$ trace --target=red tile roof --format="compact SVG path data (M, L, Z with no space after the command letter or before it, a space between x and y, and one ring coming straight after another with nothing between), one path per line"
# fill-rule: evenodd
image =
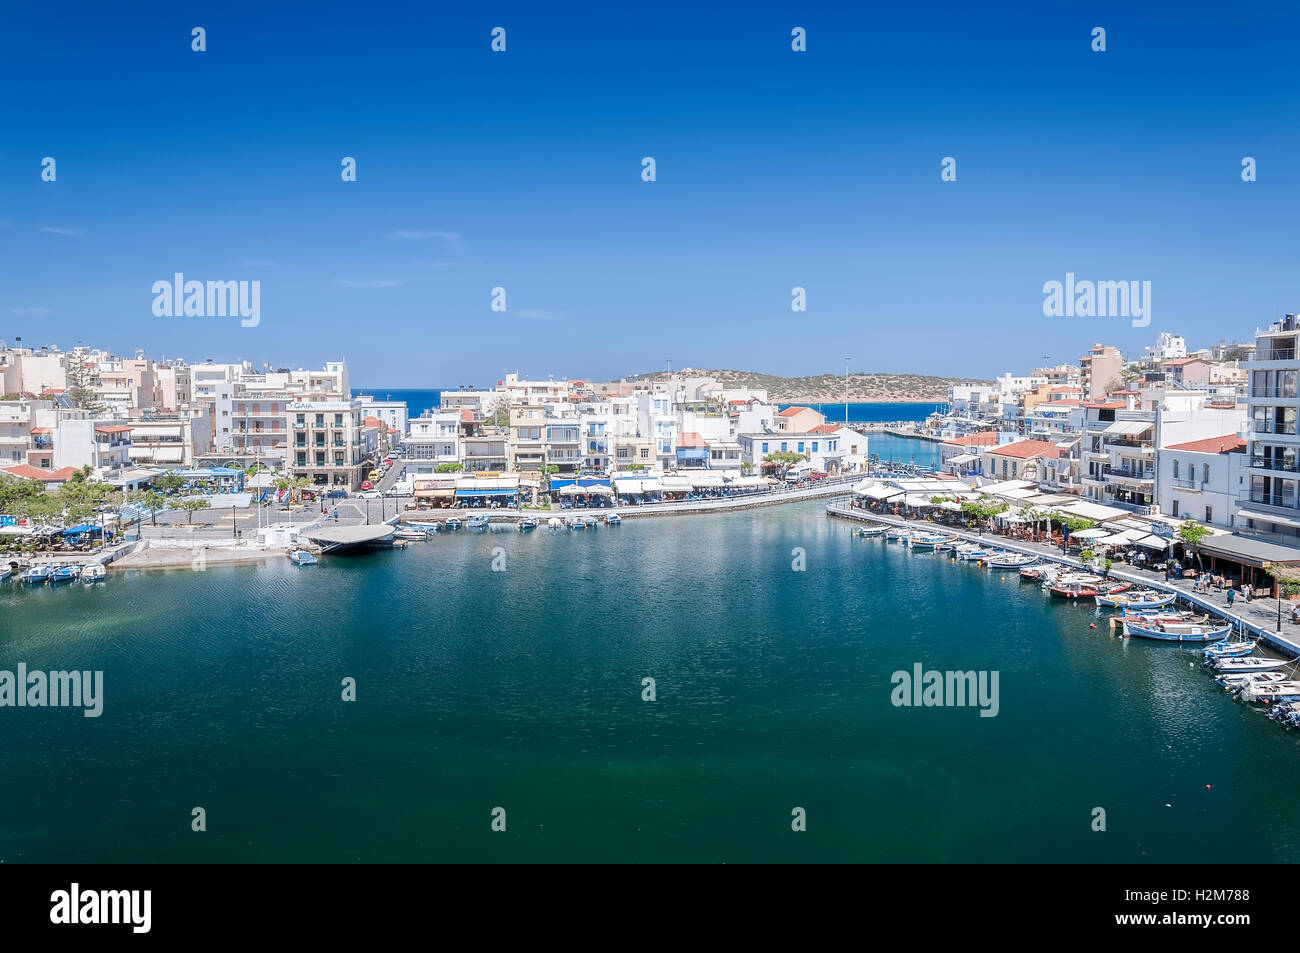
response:
M1024 459L1036 457L1056 458L1059 453L1059 448L1053 443L1045 441L1031 440L1023 440L990 449L990 453L1002 456Z
M970 434L944 441L945 444L965 447L978 446L992 446L997 444L997 434L990 431L980 433Z
M68 482L76 471L73 467L66 467L56 471L46 470L25 464L2 468L4 472L26 479L30 479L45 482Z
M812 434L832 434L836 433L841 429L841 425L822 424L810 429L807 433Z
M1201 439L1169 446L1165 449L1210 453L1225 453L1245 448L1247 442L1235 433L1221 436Z
M461 421L472 421L475 419L473 411L469 409L462 408L460 412Z
M1084 402L1081 406L1091 409L1126 409L1128 405L1126 401L1111 401L1109 402Z
M1080 393L1082 392L1081 388L1071 386L1061 385L1052 388L1051 393Z
M49 434L53 432L52 428L44 427L38 427L31 430L31 434Z
M383 426L382 422L380 419L373 416L369 416L363 419L363 426L367 428L377 428Z
M796 407L790 407L779 412L778 416L787 417L794 416L810 408Z
M677 443L678 447L683 448L705 448L709 445L697 432L684 432L679 435Z

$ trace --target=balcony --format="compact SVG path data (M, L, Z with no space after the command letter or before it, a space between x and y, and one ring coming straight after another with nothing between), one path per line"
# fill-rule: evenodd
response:
M1257 363L1275 361L1292 361L1296 360L1297 349L1293 347L1276 347L1268 348L1260 347L1248 363Z
M1203 492L1208 485L1208 481L1191 478L1175 478L1170 481L1171 486L1174 488L1199 492Z
M1113 467L1103 467L1102 473L1108 481L1124 481L1138 483L1149 483L1154 481L1154 469L1147 469L1143 470Z

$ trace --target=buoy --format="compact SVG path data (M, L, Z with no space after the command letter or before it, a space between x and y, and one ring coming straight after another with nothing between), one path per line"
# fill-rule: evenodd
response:
M1090 629L1095 629L1096 627L1095 623L1090 623Z
M1206 790L1211 790L1212 788L1213 787L1209 784L1206 784Z

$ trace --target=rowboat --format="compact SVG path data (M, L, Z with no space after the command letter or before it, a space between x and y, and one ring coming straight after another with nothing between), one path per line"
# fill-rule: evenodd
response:
M479 514L470 517L466 523L467 529L483 529L487 527L489 523L489 518L487 515Z
M97 562L93 562L84 566L81 573L81 578L83 582L89 583L97 581L103 581L106 577L106 570L103 564Z
M1022 568L1019 573L1021 580L1026 581L1041 582L1043 577L1054 570L1054 567L1049 564L1042 564L1044 565L1033 566Z
M309 551L301 549L289 551L288 557L291 561L300 566L316 565L319 559Z
M1218 627L1204 624L1177 622L1159 622L1151 623L1132 621L1126 619L1123 624L1124 637L1135 637L1163 641L1188 642L1207 642L1219 640L1229 635L1232 630L1231 624Z
M981 561L995 555L997 551L976 547L974 548L955 550L955 557L960 561Z
M1031 555L1015 553L1007 553L991 557L987 560L987 564L990 569L1001 570L1020 569L1035 563L1038 557Z
M0 565L0 581L3 581L12 575L12 568L8 565Z
M1287 680L1287 676L1280 672L1255 672L1253 673L1237 673L1220 675L1215 678L1215 682L1229 691L1236 691L1247 685L1254 684L1262 684Z
M866 527L862 527L855 530L854 534L859 537L868 538L877 538L886 534L887 527L883 526Z
M893 528L886 530L885 537L887 542L902 542L906 543L910 538L911 534L906 529Z
M1225 640L1206 647L1203 652L1206 658L1218 658L1241 657L1250 655L1257 643L1253 640L1239 641L1231 641Z
M1162 595L1153 590L1145 589L1104 595L1100 593L1096 598L1097 604L1102 607L1121 607L1137 609L1159 608L1172 604L1176 598L1176 593Z
M450 517L443 523L447 530L454 531L461 529L462 522L460 518L456 517Z
M1206 664L1221 674L1225 674L1268 671L1282 668L1292 663L1288 660L1263 657L1250 657L1248 658L1215 658L1207 659Z
M539 524L539 520L535 517L523 517L517 521L517 529L521 532L525 532L533 530L537 528Z
M410 527L396 530L393 535L399 539L420 541L419 540L428 540L429 531L422 528Z

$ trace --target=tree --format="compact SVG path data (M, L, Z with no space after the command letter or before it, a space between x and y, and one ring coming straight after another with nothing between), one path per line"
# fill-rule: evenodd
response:
M208 509L208 501L198 497L188 497L179 501L179 508L188 514L188 523L192 526L193 518L195 513Z
M559 469L558 465L548 464L543 464L539 469L541 475L544 488L549 490L550 478L553 474L559 473Z
M1199 545L1206 537L1210 535L1210 531L1207 527L1192 520L1185 520L1178 530L1178 537L1196 558L1198 569L1201 567L1202 563Z
M185 479L177 473L169 471L154 479L152 484L165 493L170 493L180 489L185 485Z
M790 451L776 451L763 457L764 462L772 464L779 473L782 480L790 468L800 461L806 459L806 455Z
M463 465L458 462L449 462L435 465L435 473L454 473L463 471Z
M157 527L157 513L165 507L167 503L167 499L163 492L154 488L150 488L143 493L143 501L150 511L152 525Z
M87 410L98 413L104 411L104 405L92 388L96 374L95 362L83 348L76 348L65 360L65 376L67 384L65 395L77 409Z

